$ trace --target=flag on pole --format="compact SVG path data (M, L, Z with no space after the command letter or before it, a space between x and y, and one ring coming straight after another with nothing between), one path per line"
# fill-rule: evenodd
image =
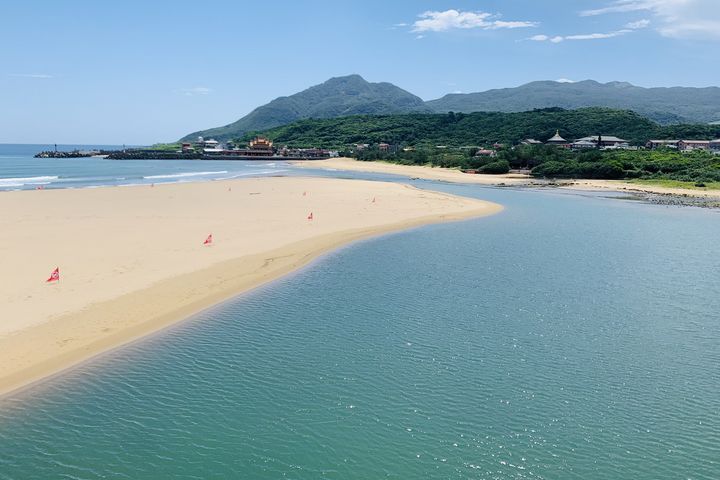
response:
M50 276L46 281L46 283L58 281L60 280L59 267L55 267L57 268L52 272Z
M204 240L203 245L211 245L213 241L213 237L212 234L209 234L205 241Z
M309 219L310 221L314 219L314 217L313 212L309 212L311 213L307 216L308 221Z

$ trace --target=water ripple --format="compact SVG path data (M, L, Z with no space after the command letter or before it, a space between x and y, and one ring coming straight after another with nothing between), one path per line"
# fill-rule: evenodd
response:
M510 207L504 215L476 221L435 226L363 243L335 253L299 273L206 312L164 334L136 343L0 404L0 479L63 478L326 478L661 479L716 479L720 470L720 384L719 266L718 225L699 214L680 216L642 205L612 209L609 201L497 192L498 200Z

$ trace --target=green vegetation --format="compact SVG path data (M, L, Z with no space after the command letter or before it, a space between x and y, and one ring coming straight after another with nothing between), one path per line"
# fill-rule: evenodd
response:
M175 152L181 150L181 143L156 143L149 148L155 151L170 151Z
M720 87L698 88L644 88L621 82L600 83L590 80L573 83L562 83L549 81L533 82L519 87L466 94L452 94L428 102L390 83L369 83L357 74L332 79L287 97L280 97L255 109L251 113L228 125L192 133L181 140L194 140L199 136L216 139L220 141L241 137L249 132L266 130L308 118L322 119L364 114L385 115L401 113L494 112L522 112L530 110L558 107L569 109L592 107L630 109L660 124L705 123L720 121Z
M277 144L299 147L318 147L340 149L357 144L374 144L384 142L396 145L433 147L440 145L453 147L489 145L496 143L512 144L526 138L544 140L552 136L558 128L562 136L571 139L592 135L614 135L625 139L634 144L643 144L651 138L714 138L720 135L720 126L702 125L682 125L662 126L630 111L599 108L588 108L573 110L551 108L518 113L470 113L383 115L379 116L363 115L329 119L308 119L262 132ZM249 140L257 131L244 135L240 140Z
M517 112L540 108L559 107L570 109L585 107L601 107L630 109L652 120L662 124L693 123L707 123L720 120L720 87L696 88L681 87L665 88L643 88L624 82L599 83L591 80L572 83L562 83L550 81L533 82L517 87L465 94L450 94L425 104L435 112L444 113L449 111L462 112L496 111L501 112Z
M495 156L474 156L475 149L457 150L426 148L420 148L413 151L381 152L376 149L368 149L353 154L358 160L382 160L405 164L425 164L444 167L476 170L480 173L498 174L507 172L511 169L530 171L533 176L543 178L635 179L644 182L654 182L668 186L678 186L685 187L689 184L698 188L720 188L720 156L701 151L682 153L670 150L604 150L574 151L545 145L535 146L520 145L513 148L503 148L497 151Z
M571 139L598 134L619 136L636 145L644 145L648 139L677 138L720 138L720 125L676 125L662 126L630 111L593 108L570 110L552 108L518 113L483 113L413 114L376 116L364 115L330 119L310 119L262 132L278 144L299 147L319 147L337 149L360 160L382 160L404 164L426 165L476 170L482 173L506 173L509 169L528 170L536 177L566 178L669 180L702 184L720 183L720 157L707 152L685 154L670 150L587 150L578 152L546 145L512 145L525 138L548 139L558 128L564 137ZM493 155L476 156L479 146L489 146L497 143L504 144ZM380 151L376 145L384 142L392 145L391 151ZM355 152L354 144L369 144L375 146ZM240 140L246 140L253 135L248 134Z

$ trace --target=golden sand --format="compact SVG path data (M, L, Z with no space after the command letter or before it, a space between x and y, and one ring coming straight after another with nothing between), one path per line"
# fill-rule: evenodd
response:
M0 256L2 267L0 283L0 394L15 390L106 351L163 328L205 308L297 269L326 251L354 240L414 226L492 214L502 210L497 204L416 189L396 183L310 178L262 178L230 181L71 190L0 192ZM45 281L56 266L60 267L61 281L50 285ZM202 246L209 233L215 238L212 246Z
M565 179L553 181L533 178L526 174L511 173L504 175L467 174L455 169L425 166L410 166L395 164L379 161L372 162L366 161L359 161L349 158L333 158L333 159L304 162L292 162L296 166L306 168L355 171L359 172L392 174L410 178L418 178L456 183L464 183L488 185L520 186L524 185L539 186L547 185L563 189L589 191L602 191L683 196L689 197L716 198L720 201L720 190L708 190L677 188L626 182L621 180L575 180Z

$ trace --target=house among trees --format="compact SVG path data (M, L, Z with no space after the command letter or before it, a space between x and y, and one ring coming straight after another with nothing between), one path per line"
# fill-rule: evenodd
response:
M555 135L549 139L544 143L547 145L552 145L561 147L566 148L568 148L569 144L569 142L562 137L559 133L559 130L557 130Z
M715 140L651 140L646 143L646 147L649 149L666 148L676 149L683 152L691 152L697 150L712 151L715 153L720 153L720 139Z
M474 155L474 157L493 157L497 154L495 150L487 149L478 149Z
M571 148L585 148L590 144L597 148L606 149L629 149L629 141L614 136L604 135L600 135L598 136L588 136L577 140L571 144Z
M710 150L710 140L680 140L678 143L678 148L680 151L687 152L695 150Z
M720 138L711 141L709 145L710 151L711 151L716 154L720 154Z
M219 142L211 138L206 140L201 136L197 138L197 144L200 148L215 149L219 147Z
M597 142L585 139L581 139L572 143L570 146L573 150L592 149L597 148Z
M678 147L679 140L649 140L646 144L646 148L653 150L659 148L666 148L677 149Z

